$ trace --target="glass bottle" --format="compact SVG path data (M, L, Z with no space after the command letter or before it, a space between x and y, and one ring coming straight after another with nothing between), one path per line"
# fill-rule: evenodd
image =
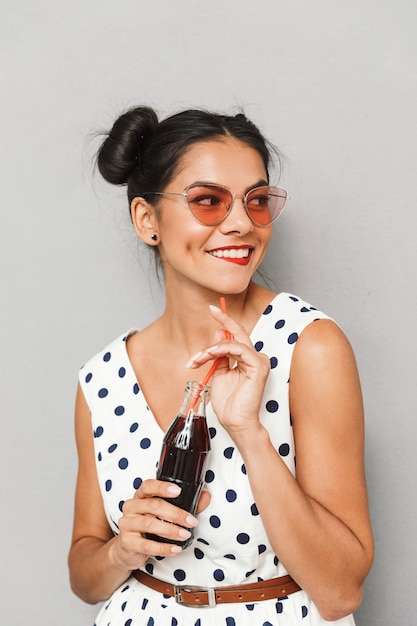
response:
M204 471L208 453L210 449L210 439L206 419L206 403L209 387L198 382L188 381L186 387L184 399L179 413L165 433L156 475L157 479L172 482L182 487L180 495L174 498L167 498L166 500L187 511L194 515L204 483ZM148 534L148 537L164 542L177 544L185 548L192 543L194 535L193 528L188 528L192 536L185 540L173 540Z

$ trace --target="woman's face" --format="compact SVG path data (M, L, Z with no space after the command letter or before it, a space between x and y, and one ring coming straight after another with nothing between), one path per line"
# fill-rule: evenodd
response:
M172 280L178 286L188 284L219 293L240 293L246 289L253 275L264 257L272 231L272 226L260 227L253 224L245 210L242 197L237 197L227 217L219 224L212 226L202 224L193 216L184 197L164 195L159 200L158 230L160 242L159 246L167 287ZM267 175L262 158L257 151L241 141L231 138L197 143L187 151L180 163L176 174L164 191L179 193L193 183L215 183L229 189L233 195L244 194L252 188L267 183Z

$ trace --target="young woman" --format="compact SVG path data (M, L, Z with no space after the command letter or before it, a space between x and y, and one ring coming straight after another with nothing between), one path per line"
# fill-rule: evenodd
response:
M351 613L359 606L373 551L363 464L363 408L356 366L350 345L337 324L297 296L269 291L252 280L263 259L276 221L284 206L287 193L269 182L270 148L256 127L244 115L224 116L197 110L186 111L159 121L153 109L139 106L119 117L98 152L98 168L107 182L126 185L132 221L138 237L155 251L163 270L166 299L166 311L147 328L124 333L82 367L76 405L76 434L79 456L73 537L69 560L72 589L80 598L91 603L105 600L96 622L97 626L211 626L355 624ZM202 380L215 358L222 357L213 377L207 415L212 445L207 467L206 482L195 517L171 503L179 488L154 478L164 433L179 410L187 380ZM188 548L149 539L147 533L181 542L189 536L189 528L194 528L194 540ZM227 314L217 307L221 296L227 301Z

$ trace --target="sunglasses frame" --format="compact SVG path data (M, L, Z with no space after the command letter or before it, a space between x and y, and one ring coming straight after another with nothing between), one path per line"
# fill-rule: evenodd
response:
M259 185L249 190L244 194L237 194L233 195L227 187L213 183L192 183L186 187L183 192L146 192L142 194L143 197L150 195L164 195L179 196L185 198L187 202L187 205L194 218L200 223L206 226L215 226L223 222L228 216L233 208L236 198L241 198L246 212L253 224L259 227L265 227L270 225L276 221L280 216L285 207L286 203L289 198L287 191L283 187L279 187L268 185ZM219 220L208 223L201 220L192 210L188 197L189 190L196 187L205 187L223 190L228 192L231 197L231 203L228 205L226 214ZM247 208L247 196L258 189L265 189L263 188L275 189L285 193L284 205L277 216L274 219L267 223L260 224L253 219ZM284 197L280 194L279 197Z

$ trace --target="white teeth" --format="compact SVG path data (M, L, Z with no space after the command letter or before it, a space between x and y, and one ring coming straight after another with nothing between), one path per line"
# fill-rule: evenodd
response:
M234 248L229 249L209 251L210 254L219 258L245 258L249 256L249 248L240 248L238 249Z

